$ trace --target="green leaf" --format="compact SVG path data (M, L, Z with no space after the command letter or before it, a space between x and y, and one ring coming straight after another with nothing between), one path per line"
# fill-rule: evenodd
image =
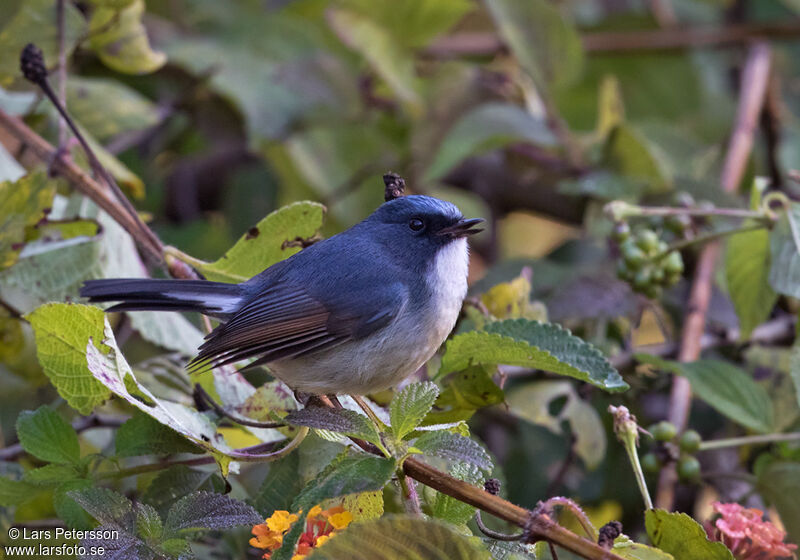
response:
M458 526L466 524L475 516L476 508L446 494L428 489L423 489L424 493L434 492L435 499L425 498L431 505L432 516ZM459 480L467 482L475 486L481 487L485 481L484 471L473 465L466 463L460 462L452 464L448 471L450 475Z
M635 542L625 535L620 535L614 541L612 551L623 558L631 560L676 560L671 554L649 546Z
M48 406L43 406L35 411L25 411L20 414L17 420L16 429L22 447L30 454L44 461L56 463L74 464L80 462L80 448L77 434L74 428L56 412Z
M70 527L80 529L90 529L93 525L92 521L85 511L68 493L78 490L84 490L93 486L93 482L85 479L77 479L64 482L57 487L53 493L53 507L58 517L64 521Z
M347 409L335 409L316 407L309 407L289 413L284 419L288 424L296 426L303 426L320 430L327 430L362 439L382 446L379 434L375 426L366 416Z
M113 332L106 320L104 332L103 345L109 350L105 354L90 341L86 346L85 355L86 362L94 377L119 397L181 435L198 446L213 453L225 475L230 461L225 456L231 450L208 417L182 404L155 397L146 387L139 383L129 365L117 346Z
M761 433L772 432L774 424L772 403L765 389L754 381L746 371L725 362L713 360L700 360L690 363L675 364L690 382L693 393L720 413L739 424Z
M431 164L425 174L425 181L433 181L440 178L466 158L514 143L525 142L542 146L553 146L558 142L544 120L536 117L522 107L508 103L491 102L481 105L461 117L443 139Z
M156 125L160 120L157 106L138 92L117 80L102 78L90 78L70 76L67 82L67 104L72 115L94 138L101 142L106 142L120 134L145 129Z
M392 37L388 30L377 24L365 15L349 10L332 8L328 14L329 22L342 41L362 55L370 64L374 70L388 85L399 99L413 107L419 106L421 100L415 86L417 80L412 53Z
M90 488L71 490L67 494L73 499L88 513L102 525L110 525L118 528L130 534L135 534L136 521L134 508L132 502L120 494L106 488L90 487Z
M390 404L390 419L392 430L396 438L402 439L420 425L422 421L431 409L439 393L439 389L434 383L428 382L410 384L396 394Z
M34 485L21 480L14 480L4 476L0 476L0 507L11 507L22 503L35 497L38 488Z
M34 328L37 350L37 356L46 374L59 393L72 408L85 415L90 414L94 408L108 399L111 393L101 383L94 379L86 364L86 347L91 339L99 343L103 338L104 313L96 307L55 303L43 305L25 317Z
M0 183L0 270L10 267L16 262L20 251L26 240L25 229L34 225L44 217L45 212L52 207L55 190L55 183L47 178L46 174L42 172L25 175L16 181L4 181Z
M165 455L177 453L202 453L200 449L178 433L146 414L138 413L124 423L117 431L115 439L115 446L116 454L121 457L129 457L141 455Z
M621 124L614 128L609 135L605 146L603 155L606 166L628 180L645 183L648 187L644 190L644 194L654 194L663 192L667 190L672 180L666 163L653 145L649 142L645 136L628 124Z
M376 520L363 522L355 525L317 549L310 555L308 560L317 560L365 557L371 560L419 560L437 558L451 560L487 560L491 558L487 550L478 542L454 531L450 525L438 521L399 515L389 515Z
M302 478L298 474L300 458L298 453L292 453L287 456L275 462L270 463L267 475L253 499L252 504L261 515L265 518L269 517L275 510L290 510L293 501L303 488Z
M492 379L493 372L482 366L472 366L462 371L445 377L443 381L444 389L439 396L436 402L436 408L447 408L451 410L433 411L427 416L424 422L426 426L437 424L467 420L478 409L502 403L505 397L504 393Z
M89 44L104 64L115 71L131 74L142 74L154 72L163 66L167 61L166 54L152 50L142 20L145 9L144 0L136 0L120 10L112 7L98 7L94 9L89 24Z
M424 454L441 457L453 461L459 461L472 464L488 472L492 470L493 466L491 458L484 448L479 444L471 439L451 432L441 430L425 433L414 441L413 446L418 449Z
M570 84L579 76L583 65L583 52L580 38L575 28L565 20L557 8L546 0L488 0L486 4L500 34L521 65L530 75L539 88L562 87Z
M22 76L19 66L19 56L23 48L29 43L33 43L42 49L46 64L51 67L55 66L58 56L58 47L55 4L50 0L25 0L17 3L19 7L6 23L0 32L0 52L5 53L0 59L0 85L5 86ZM68 60L80 37L84 34L85 26L81 13L72 3L65 3L65 53ZM4 9L14 4L4 0Z
M225 495L201 491L190 494L181 499L170 509L165 522L165 530L167 534L172 535L185 530L208 529L226 529L241 525L253 525L263 522L262 517L250 506Z
M201 490L219 493L225 491L225 483L216 472L196 470L183 465L175 465L157 474L141 497L142 501L153 506L162 514L166 514L170 506L185 495Z
M144 540L148 542L160 541L164 532L164 528L161 518L156 510L152 507L146 504L140 503L136 503L136 534Z
M323 223L325 207L317 203L309 202L298 202L281 208L269 214L243 236L236 243L224 256L214 263L199 264L197 268L208 280L228 282L242 282L258 274L268 267L298 252L301 248L300 242L314 237Z
M675 558L681 560L733 560L733 555L722 543L709 541L703 527L686 514L680 513L672 513L658 509L646 511L645 518L645 523L648 536L656 547L670 554Z
M395 471L396 465L394 460L360 454L349 456L342 454L331 463L313 480L308 484L293 502L292 510L296 511L301 509L305 511L325 500L350 494L380 490L388 483Z
M557 435L563 435L562 424L569 421L571 435L575 438L574 448L579 457L585 462L587 467L592 469L598 466L605 456L607 440L601 419L592 405L581 399L570 382L564 381L543 381L525 385L515 389L508 394L507 401L512 413L535 424L543 426ZM566 402L555 415L551 413L551 404L556 400L565 398Z
M725 269L728 289L740 322L740 337L743 341L748 339L753 329L768 318L777 299L777 295L769 285L770 255L770 241L769 232L764 229L735 234L729 237L726 250Z
M800 462L776 461L767 466L758 476L758 490L776 508L789 535L789 540L795 543L800 542L800 503L797 498L800 494Z
M26 482L40 486L48 486L59 485L68 480L80 478L81 474L76 463L51 463L41 467L30 470L25 473L24 479Z
M800 204L792 202L789 209L773 228L770 238L771 265L769 275L769 283L776 292L800 299Z
M505 364L539 369L573 377L611 392L626 391L628 385L597 348L577 337L558 325L523 319L515 319L494 322L487 325L485 331L473 331L457 335L448 341L439 375L463 369L472 364Z
M473 9L473 4L467 0L438 0L434 3L427 0L405 0L401 3L390 0L343 0L337 4L370 19L377 25L391 34L395 40L406 47L415 48L426 46L433 38L449 29L466 13Z

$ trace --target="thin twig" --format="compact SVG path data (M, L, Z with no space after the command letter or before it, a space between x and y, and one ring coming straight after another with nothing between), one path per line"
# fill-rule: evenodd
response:
M238 424L251 427L266 429L272 429L284 427L288 424L281 422L262 422L243 417L232 413L226 410L214 400L199 383L195 385L195 392L205 404L209 405L219 416L229 419Z
M800 441L800 432L794 432L790 433L785 433L763 434L755 435L704 441L700 445L699 450L703 451L731 447L762 444L777 442L796 441Z
M721 26L694 26L626 31L583 32L581 38L584 50L590 53L620 52L635 55L647 51L678 50L693 48L704 48L735 47L765 37L773 39L795 39L800 37L800 21L792 20L761 23L750 23ZM452 58L466 56L492 56L504 51L506 46L494 32L461 32L445 36L432 43L423 53L432 58Z
M398 480L402 493L404 506L407 513L417 516L422 516L422 511L419 496L416 487L416 482L405 475L405 473L400 470L398 474Z
M724 192L732 193L736 191L743 176L753 143L753 138L758 118L764 104L771 66L771 50L765 42L758 42L749 49L745 67L741 77L741 89L735 126L729 144L720 180ZM682 362L692 362L700 356L702 335L704 331L706 316L711 296L715 264L720 251L719 240L705 245L697 262L684 323L678 360ZM682 376L673 376L668 418L676 427L679 433L686 429L691 401L691 389L688 379ZM672 509L677 473L675 464L669 464L661 470L656 501L657 506L664 509Z

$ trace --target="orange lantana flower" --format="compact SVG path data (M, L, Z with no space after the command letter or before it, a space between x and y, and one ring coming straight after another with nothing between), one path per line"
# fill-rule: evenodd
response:
M305 530L301 535L296 546L292 560L301 560L310 555L313 551L349 525L353 520L352 514L341 506L337 506L324 510L318 505L310 509L306 520ZM300 517L285 510L277 510L262 524L257 525L252 528L252 533L254 537L250 539L250 545L266 551L262 558L269 559L272 552L281 546L285 534Z

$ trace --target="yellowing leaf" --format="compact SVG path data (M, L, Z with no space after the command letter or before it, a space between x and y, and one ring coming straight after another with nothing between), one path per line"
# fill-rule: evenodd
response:
M509 282L502 283L495 286L481 296L481 300L493 316L499 318L513 318L520 317L522 313L528 305L531 289L531 284L525 277L521 276Z
M145 8L144 0L136 0L120 10L111 7L99 6L93 11L89 26L90 46L107 66L117 71L132 74L143 74L153 72L162 67L166 61L166 54L151 49L142 18Z
M298 202L279 209L269 214L240 238L234 246L221 258L213 263L197 263L197 267L208 280L227 282L242 282L258 274L268 267L298 252L301 248L301 243L315 236L322 225L325 209L323 205L311 202Z
M7 268L15 263L26 238L25 232L26 228L35 225L44 215L45 210L51 208L55 189L54 183L48 179L45 173L33 173L25 176L16 181L5 181L0 184L0 270Z

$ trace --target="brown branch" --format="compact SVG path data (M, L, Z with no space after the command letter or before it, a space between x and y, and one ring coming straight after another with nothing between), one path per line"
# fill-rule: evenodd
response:
M764 105L771 67L771 50L765 42L759 42L750 47L741 79L740 94L734 130L730 139L720 179L722 189L729 193L736 191L742 179L753 144L753 139L759 116ZM699 359L707 311L711 297L715 264L721 248L718 240L703 246L696 267L684 322L678 359L682 362L690 362ZM681 376L673 376L673 380L668 417L680 433L686 429L691 401L691 389L688 380ZM674 490L677 479L676 466L672 463L661 470L656 500L657 507L671 510L674 500Z
M25 148L32 152L40 162L52 164L52 171L64 177L78 190L92 200L130 234L143 252L155 262L162 262L163 246L149 227L134 213L128 212L110 192L108 188L102 185L74 163L66 158L57 157L57 150L18 118L9 115L0 108L0 128L9 134L6 136L0 136L9 152L13 153L21 148ZM15 146L9 145L11 137L19 143Z
M584 49L590 53L666 50L677 50L706 47L731 47L762 38L777 39L796 39L800 37L800 20L784 22L750 23L719 26L668 27L661 29L652 29L631 31L585 32L581 34ZM504 51L505 47L498 36L490 32L464 32L445 36L436 41L425 50L425 54L434 58L455 58L463 56L492 56Z

